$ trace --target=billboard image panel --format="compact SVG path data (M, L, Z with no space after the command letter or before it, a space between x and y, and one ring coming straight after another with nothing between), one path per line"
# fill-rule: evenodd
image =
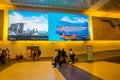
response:
M89 17L85 15L79 14L75 14L59 13L49 13L49 40L88 40L90 39L89 30Z

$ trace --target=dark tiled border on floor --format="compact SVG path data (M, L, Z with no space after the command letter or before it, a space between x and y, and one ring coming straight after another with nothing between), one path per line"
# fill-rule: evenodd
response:
M15 60L11 60L9 61L5 62L7 63L1 64L0 65L0 71L1 71L11 66L17 62Z
M65 64L62 68L58 68L59 70L66 79L67 80L104 80L98 77L83 70L77 67L70 64Z
M109 61L111 60L107 61L108 62L119 64L120 64L120 61L111 61L113 60Z

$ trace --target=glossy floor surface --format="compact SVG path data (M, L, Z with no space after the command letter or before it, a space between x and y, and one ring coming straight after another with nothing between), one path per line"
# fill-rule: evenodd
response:
M34 62L22 62L16 63L8 67L3 70L0 71L0 80L120 80L120 61L116 62L110 62L104 61L94 62L76 63L72 65L70 64L66 64L61 68L57 67L59 68L53 68L52 64L51 66L51 61L38 61Z
M79 63L73 64L78 67L79 67L79 68L84 70L100 78L104 80L120 80L120 61L114 61L110 62L104 61L98 61L100 62L86 63Z
M16 63L13 65L7 68L0 72L0 80L65 80L64 78L60 73L57 68L53 68L50 61L42 61L40 62L26 62Z

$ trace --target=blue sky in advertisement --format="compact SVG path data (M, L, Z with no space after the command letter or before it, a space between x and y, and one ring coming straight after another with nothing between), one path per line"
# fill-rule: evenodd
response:
M35 12L31 11L15 10L9 10L8 15L9 15L9 19L8 22L9 20L8 29L8 40L48 40L48 13L46 12Z
M85 15L81 14L76 14L60 13L51 13L53 12L49 13L49 19L48 17L49 21L49 31L48 36L49 34L49 40L53 41L51 40L55 41L58 40L56 41L63 40L88 40L90 39L89 30L89 17Z
M11 24L18 23L25 23L24 27L24 31L29 30L27 29L33 30L34 28L37 29L37 30L42 32L43 31L48 32L48 13L42 12L31 12L27 11L15 10L9 10L9 26L10 28Z

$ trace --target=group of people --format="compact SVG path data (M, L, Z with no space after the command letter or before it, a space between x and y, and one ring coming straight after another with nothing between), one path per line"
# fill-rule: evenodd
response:
M9 49L8 48L4 49L1 49L0 47L0 63L4 64L5 63L10 61L11 60L10 55ZM21 52L20 55L16 54L15 59L17 61L21 60L22 58L23 60L23 56Z
M55 49L54 58L53 62L54 60L54 64L53 64L55 68L57 64L61 65L59 66L62 67L62 65L69 61L70 62L71 61L73 63L75 63L75 58L74 60L75 54L72 50L70 47L68 55L64 49L59 50L61 49ZM9 49L8 48L4 49L1 49L0 47L0 62L3 64L7 62L5 61L10 61L10 56ZM33 54L33 59L34 61L37 56L39 58L41 54L41 50L39 49L34 49L33 52L32 56ZM16 55L15 58L18 62L20 60L23 59L23 56L21 52L20 55ZM69 57L69 60L68 59Z
M70 62L71 60L72 64L75 63L75 59L73 58L75 58L75 54L72 50L70 47L70 49L68 55L64 49L60 50L61 49L55 49L54 58L53 63L52 63L54 66L55 68L57 64L59 64L61 68L62 66L62 65L66 63L68 61ZM68 59L69 57L69 60Z
M2 64L6 63L7 59L9 62L10 58L9 49L8 48L4 49L1 49L0 47L0 61Z

